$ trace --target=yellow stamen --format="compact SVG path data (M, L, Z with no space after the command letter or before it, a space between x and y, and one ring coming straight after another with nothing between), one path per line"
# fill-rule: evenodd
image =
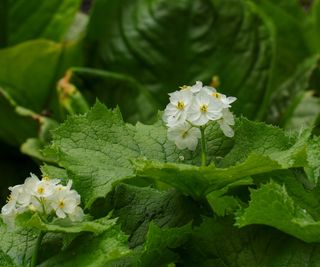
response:
M179 87L181 91L182 90L186 90L190 88L190 86L184 85Z
M58 204L59 208L63 209L65 206L65 202L62 200L58 202L60 203Z
M206 113L208 110L208 105L204 104L200 106L200 110L202 113Z
M12 199L12 194L11 194L7 197L6 202L6 203L10 202Z
M37 191L39 194L43 194L45 190L43 187L38 187Z
M220 99L221 98L221 94L217 92L213 92L212 95L214 97L217 99Z
M182 138L186 138L188 135L188 131L185 131L184 133L183 131Z
M182 110L184 110L185 105L183 101L178 101L177 105L177 109Z
M42 176L42 180L47 181L51 180L50 179L48 176L44 176L43 178Z

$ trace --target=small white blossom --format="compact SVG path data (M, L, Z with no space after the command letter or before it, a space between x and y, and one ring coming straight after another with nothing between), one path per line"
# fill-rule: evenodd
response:
M10 227L14 227L14 222L17 215L28 211L40 213L44 216L50 216L55 215L60 218L68 218L73 221L80 221L83 219L84 215L83 211L80 206L80 195L75 190L71 190L72 184L71 180L64 186L60 184L60 180L56 179L49 179L44 177L41 181L36 175L31 174L22 185L17 185L13 187L9 187L11 193L8 199L7 204L2 207L1 212L1 216L4 222L8 224Z
M228 108L226 108L222 110L222 117L218 122L222 131L223 131L224 135L228 137L232 137L234 136L234 132L232 128L229 126L233 126L235 124L234 117L232 113L233 112L230 112Z
M193 151L195 150L198 143L198 139L201 137L201 133L199 129L191 126L191 125L187 123L183 123L174 127L169 128L168 133L168 138L169 140L174 142L178 148L179 149L183 149L188 148L188 149Z
M37 176L31 173L31 177L27 178L24 185L25 187L25 191L38 198L44 198L48 197L54 193L54 191L56 184L60 181L56 180L52 180L46 179L39 180Z
M214 87L206 86L205 85L204 89L207 93L216 99L216 100L221 101L223 108L230 108L232 103L236 101L238 99L235 97L228 97L225 95L218 92L217 91Z
M79 194L75 191L74 190L70 190L64 189L66 190L61 190L57 192L53 196L51 200L51 205L57 216L57 217L61 218L65 218L68 214L72 214L74 213L76 208L80 203L80 198Z
M84 217L84 213L81 207L77 206L72 213L69 213L69 217L71 221L77 222L78 221L82 221Z
M222 103L216 99L212 97L209 97L206 91L202 90L195 97L192 105L188 114L188 121L189 121L193 124L198 126L202 126L206 124L208 121L212 120L216 120L220 119L222 115L221 110L222 112Z
M200 91L203 87L203 85L201 81L196 81L195 85L193 85L190 89L192 93L196 94L200 92Z
M192 92L189 90L181 90L170 94L170 102L165 109L163 118L169 127L182 123L186 120L188 110L192 104L193 96Z

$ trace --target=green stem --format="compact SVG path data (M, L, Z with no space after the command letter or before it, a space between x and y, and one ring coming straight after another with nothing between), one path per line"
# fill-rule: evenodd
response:
M33 253L31 261L31 263L30 267L35 267L37 264L39 251L43 238L45 234L46 233L41 231L39 234L38 238L37 239L35 247Z
M201 137L201 164L202 166L206 166L207 160L207 148L205 136L205 127L201 126L200 125Z

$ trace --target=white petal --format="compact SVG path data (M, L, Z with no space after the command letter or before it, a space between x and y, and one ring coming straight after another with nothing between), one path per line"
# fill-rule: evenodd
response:
M59 218L65 218L66 216L66 215L63 210L62 211L59 207L57 210L56 208L56 213Z
M223 132L225 136L229 137L233 137L234 136L234 132L232 128L227 124L219 123L220 127Z

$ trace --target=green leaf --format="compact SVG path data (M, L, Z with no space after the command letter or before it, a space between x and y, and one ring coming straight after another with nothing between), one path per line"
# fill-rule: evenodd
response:
M310 133L306 131L297 138L291 138L284 133L281 129L270 126L263 123L257 123L242 119L236 128L235 141L234 146L230 152L221 162L221 167L214 166L213 164L203 167L199 167L191 165L170 163L140 159L135 161L136 172L138 176L151 178L171 185L184 193L196 198L200 198L213 191L218 190L233 183L246 180L249 185L251 182L248 176L284 169L307 166L307 157L306 153L307 141Z
M318 0L313 0L312 3L310 13L307 20L304 24L305 39L311 50L315 53L319 53L319 49L320 39L319 34L318 34L320 30L320 1Z
M157 113L158 109L158 105L147 89L134 79L129 76L118 73L88 68L72 68L71 70L76 79L75 78L76 83L80 85L80 89L86 97L93 105L97 98L110 108L119 107L125 120L132 123L138 121L143 122L147 122L153 119Z
M306 167L306 171L309 177L309 180L313 182L314 184L318 184L320 175L320 137L313 137L309 142L309 147L308 145L307 153L308 167Z
M29 0L3 0L1 14L2 15L0 31L0 39L2 39L2 46L9 46L32 39L44 38L56 41L61 41L72 22L79 8L81 1L77 0L60 1L58 0L47 1Z
M315 127L320 113L320 99L314 95L315 93L311 91L307 91L300 95L300 101L297 101L296 106L292 111L291 115L286 122L285 128L289 130L294 130L298 131L302 129Z
M234 145L231 151L224 157L219 166L226 167L231 166L239 162L243 162L250 154L275 155L275 157L277 153L284 153L284 151L290 151L290 147L295 148L303 144L308 137L308 133L307 132L299 138L299 142L297 142L296 137L292 134L292 135L287 134L281 129L277 127L260 122L253 122L246 119L241 119L236 125L235 130ZM293 146L296 141L297 143Z
M26 213L18 216L16 221L23 227L29 227L34 228L43 232L68 233L72 233L91 232L95 234L100 234L104 232L116 224L116 219L109 219L110 216L92 221L72 222L61 219L57 219L49 223L44 222L39 216L38 214L30 214Z
M219 220L210 218L206 218L202 224L194 230L188 243L184 245L184 250L181 257L182 261L180 265L188 267L206 266L215 267L255 267L259 266L268 267L296 267L300 266L309 267L317 267L320 259L319 254L320 248L319 244L308 244L284 234L274 229L258 226L252 226L241 229L232 226L232 222L227 217Z
M149 229L146 241L143 247L139 253L139 258L134 266L140 267L159 266L163 266L172 262L178 261L180 257L174 250L180 247L187 241L191 234L191 225L189 224L179 228L178 227L165 229L161 229L152 223L149 225Z
M13 262L11 258L1 250L0 251L0 266L11 267L16 267L17 265Z
M232 0L227 2L219 0L203 1L175 1L167 5L161 0L156 0L151 3L147 0L140 1L98 0L94 4L89 25L87 38L88 48L87 58L89 66L130 75L148 88L158 102L164 107L168 102L167 93L175 90L182 84L193 84L197 79L209 83L213 75L219 75L225 94L237 96L239 100L234 105L236 112L244 114L249 117L254 117L259 108L268 86L269 73L273 58L272 34L267 21L254 6L244 1Z
M28 137L37 135L37 122L29 117L23 117L16 112L16 103L13 102L12 98L8 96L8 95L0 85L0 122L2 126L0 130L0 139L11 145L15 145L23 143ZM11 123L14 121L16 123Z
M44 110L53 108L55 112L54 116L59 119L59 115L54 104L56 100L54 92L57 79L70 65L74 65L81 64L81 56L78 52L80 47L78 43L67 43L59 44L42 40L40 41L27 42L10 48L0 50L0 84L1 88L0 99L1 103L0 108L0 114L4 114L0 118L0 124L3 125L0 130L0 138L11 144L18 145L28 137L34 137L36 129L35 123L30 123L30 118L26 116L26 122L22 118L18 118L17 114L22 115L19 109L28 109L35 113L39 114ZM18 122L13 124L13 120Z
M127 246L127 238L118 228L114 227L102 234L98 236L94 236L89 234L82 235L76 238L66 250L56 255L39 265L40 267L59 266L63 266L67 267L71 266L88 267L93 267L116 266L116 262L126 256L130 255L130 251Z
M26 229L16 228L14 231L7 228L7 225L0 220L0 234L1 238L0 243L0 249L8 255L9 255L12 260L19 266L23 266L25 264L30 260L37 237L39 233L38 231L30 229Z
M121 184L115 188L112 198L113 216L118 218L118 223L121 224L122 229L125 233L130 234L129 241L130 247L135 247L142 244L145 240L150 222L162 228L179 227L188 223L199 215L198 206L191 199L180 194L173 190L165 192L149 188L141 188L124 184Z
M311 215L289 196L284 185L282 186L274 182L270 182L270 183L263 185L259 189L251 191L251 199L249 203L249 207L243 210L238 212L236 220L236 225L240 227L252 224L263 224L271 226L307 242L319 242L320 240L319 236L320 232L320 221L316 221Z
M219 216L224 216L234 214L234 213L237 209L241 207L241 200L235 195L228 194L231 189L241 186L247 186L252 184L252 182L251 178L247 178L249 179L244 179L229 185L225 187L220 190L214 191L210 193L206 196L206 198L208 202L215 214Z
M59 179L67 183L67 181L71 179L68 175L68 174L65 169L60 168L55 166L45 164L41 166L41 171L43 175L48 177L51 179Z
M300 112L295 109L299 108L299 105L303 105L304 95L307 89L314 90L317 88L310 88L311 84L312 77L319 72L319 54L314 56L306 59L299 64L294 73L290 76L282 83L279 86L274 92L271 97L270 102L270 106L267 118L268 122L277 123L284 127L289 127L290 121L295 112ZM304 110L301 112L305 112Z
M176 162L180 161L179 157L183 155L184 161L192 160L192 153L185 151L178 151L174 144L167 140L167 130L161 120L152 126L144 125L139 123L135 126L124 123L119 110L110 111L104 105L97 103L91 111L83 116L72 116L53 133L53 144L46 152L56 156L57 162L71 174L75 187L82 197L87 208L99 197L105 197L112 189L113 185L125 179L136 176L132 167L131 160L140 157L146 157L150 159L156 159L165 162Z
M320 208L319 204L320 200L320 195L319 193L320 187L311 182L308 178L303 169L293 169L289 170L285 170L277 171L267 174L269 175L264 174L258 175L253 177L255 183L257 187L268 182L273 181L281 185L285 185L286 190L288 194L293 200L294 202L299 203L299 206L307 211L316 220L320 220ZM249 195L248 198L249 201Z

